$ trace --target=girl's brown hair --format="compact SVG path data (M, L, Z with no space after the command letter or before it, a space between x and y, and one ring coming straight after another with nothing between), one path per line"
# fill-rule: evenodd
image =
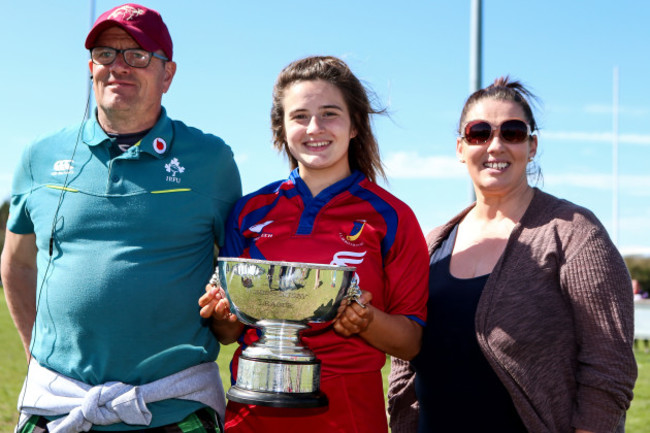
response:
M379 110L372 107L368 94L374 95L358 79L351 71L345 62L335 57L329 56L311 56L293 62L283 69L279 75L274 86L271 114L271 123L274 147L280 151L284 150L290 162L291 168L295 169L298 165L297 160L290 153L286 139L286 132L284 126L284 114L283 100L286 89L296 82L305 81L323 80L337 87L341 92L347 105L352 125L357 135L349 141L348 159L351 170L359 170L374 183L379 175L385 180L386 176L381 162L379 148L371 127L370 114L384 114L384 109Z

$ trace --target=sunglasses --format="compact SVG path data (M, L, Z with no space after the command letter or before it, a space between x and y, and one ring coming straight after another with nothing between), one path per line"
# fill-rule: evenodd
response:
M531 130L529 125L524 121L517 119L512 119L503 122L498 126L494 126L486 121L481 120L477 120L467 123L463 129L461 136L464 139L471 145L479 145L487 143L493 139L495 131L499 130L499 136L505 143L512 144L516 144L524 142L527 138L531 136Z

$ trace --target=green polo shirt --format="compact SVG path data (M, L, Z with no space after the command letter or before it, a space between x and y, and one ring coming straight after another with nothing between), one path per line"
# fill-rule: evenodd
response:
M220 346L198 313L198 300L213 271L213 246L223 244L224 224L231 206L241 195L241 182L231 149L219 138L168 118L163 108L159 121L141 141L119 156L111 158L112 142L93 117L83 125L66 129L31 144L25 151L14 178L8 229L17 234L36 233L38 274L38 312L33 334L33 355L43 366L91 385L114 381L137 385L150 382L200 363L215 361ZM154 414L151 427L179 421L198 407L194 402L173 400L148 405ZM123 424L104 428L110 430L129 428Z

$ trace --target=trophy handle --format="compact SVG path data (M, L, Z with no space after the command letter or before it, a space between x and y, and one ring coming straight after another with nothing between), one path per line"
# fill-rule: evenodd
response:
M216 266L215 269L215 270L208 283L214 286L220 286L219 267L220 266Z
M361 291L357 283L358 281L355 275L351 280L350 286L345 297L347 299L351 302L355 302L362 307L366 309L366 305L359 300L361 295Z

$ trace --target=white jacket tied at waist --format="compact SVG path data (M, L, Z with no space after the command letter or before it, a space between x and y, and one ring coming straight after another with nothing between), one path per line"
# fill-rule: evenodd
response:
M41 366L36 360L32 358L18 404L21 417L15 432L19 432L31 415L52 416L66 415L47 424L48 430L52 433L72 433L89 431L93 425L108 425L122 422L131 425L149 425L152 415L145 404L170 399L182 399L200 402L213 409L224 419L225 407L225 397L220 378L218 365L214 362L203 363L147 384L136 386L125 384L121 382L108 382L102 385L92 386L57 373Z

